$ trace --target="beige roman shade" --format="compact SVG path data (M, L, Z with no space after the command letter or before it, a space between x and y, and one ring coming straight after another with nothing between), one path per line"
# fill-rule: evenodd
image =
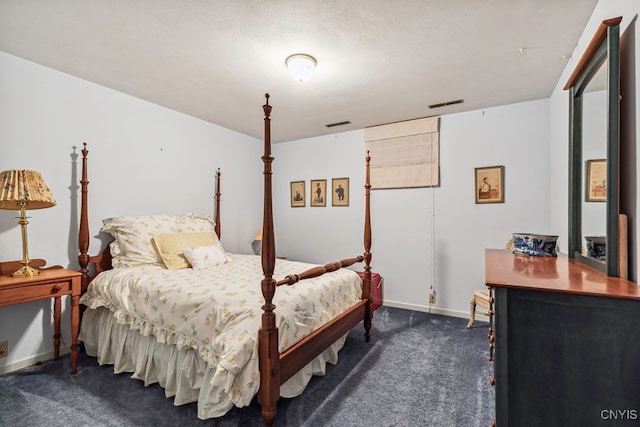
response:
M425 187L439 186L439 117L432 117L365 128L365 145L371 156L371 183L372 189Z

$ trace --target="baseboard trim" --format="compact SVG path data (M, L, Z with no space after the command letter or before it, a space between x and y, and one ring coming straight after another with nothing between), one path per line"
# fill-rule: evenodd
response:
M393 301L384 300L383 306L406 309L411 310L431 313L453 317L470 319L470 313L467 311L463 311L441 308L434 306L427 306L415 304L410 304ZM488 322L490 318L476 311L475 320Z
M52 349L51 351L31 356L20 360L5 364L6 365L0 365L0 375L4 375L9 373L14 372L27 367L33 366L39 363L52 360L54 359L54 352ZM68 349L63 349L61 346L60 351L60 356L70 353Z

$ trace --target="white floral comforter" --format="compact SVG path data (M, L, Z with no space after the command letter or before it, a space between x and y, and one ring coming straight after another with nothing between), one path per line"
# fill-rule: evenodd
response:
M263 299L259 284L263 277L259 256L233 254L231 263L205 270L182 269L169 270L156 266L120 268L103 272L94 279L80 301L91 308L105 307L112 311L118 322L140 330L144 336L153 335L158 342L177 345L178 349L193 348L210 367L217 367L211 385L220 393L231 394L233 402L238 406L247 405L259 388L259 371L257 351L257 336L261 321ZM279 350L284 350L361 299L361 282L356 272L346 269L340 269L317 278L309 279L291 286L279 286L273 299L280 339ZM273 278L279 280L292 273L299 273L314 265L277 259Z

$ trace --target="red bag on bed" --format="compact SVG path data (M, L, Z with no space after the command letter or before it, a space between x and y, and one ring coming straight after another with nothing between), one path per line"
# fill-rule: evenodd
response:
M371 275L372 282L371 286L372 300L372 310L374 311L383 305L383 278L377 273L372 272ZM360 278L364 280L364 272L358 272Z

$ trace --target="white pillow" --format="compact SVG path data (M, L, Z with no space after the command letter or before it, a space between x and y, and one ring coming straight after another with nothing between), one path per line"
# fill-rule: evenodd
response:
M150 215L146 216L128 216L114 217L103 219L103 227L100 231L110 233L116 240L109 246L113 257L112 263L113 267L128 267L145 264L163 265L162 260L152 245L152 239L155 234L177 232L176 217L169 215Z
M205 269L229 263L231 261L218 244L214 244L209 246L189 247L183 249L184 255L195 270Z

